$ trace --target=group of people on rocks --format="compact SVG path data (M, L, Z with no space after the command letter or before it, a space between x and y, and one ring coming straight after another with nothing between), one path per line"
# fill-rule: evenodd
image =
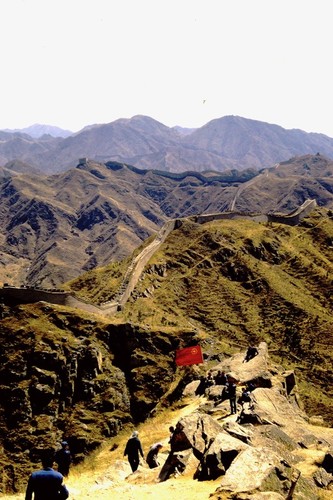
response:
M63 440L60 449L56 452L47 450L41 455L43 469L30 474L26 491L25 500L32 500L34 494L34 500L59 500L68 498L69 492L63 481L68 475L72 461L72 457L68 442ZM221 400L229 399L231 414L237 414L237 402L243 407L244 403L251 403L251 393L257 386L251 381L243 387L241 396L237 399L237 382L231 375L219 370L214 376L211 370L206 376L201 376L199 384L196 390L196 395L204 395L207 389L213 386L222 386ZM181 473L185 468L180 452L188 449L190 445L180 423L175 427L171 426L169 443L171 450L159 474L159 481L167 479L173 473ZM133 473L139 468L140 458L145 459L138 431L133 431L125 446L124 454L127 458ZM149 468L153 469L159 466L158 455L163 446L161 442L157 442L150 447L145 460ZM260 353L255 346L249 346L243 361L248 362ZM52 469L55 461L57 465L57 470Z
M222 391L218 398L223 401L229 398L230 406L230 410L231 414L237 414L237 403L243 407L244 403L251 403L251 393L256 387L253 382L249 382L242 390L242 394L237 399L237 382L232 375L228 374L221 370L220 370L214 375L210 370L206 376L202 375L200 378L199 384L196 390L196 395L204 395L209 388L213 386L222 386ZM247 349L243 362L248 362L259 354L257 347L250 345Z
M185 468L185 464L182 460L181 452L192 447L183 430L182 425L178 422L175 427L169 426L170 436L168 443L170 446L170 452L159 474L159 481L163 481L167 479L173 474L181 474ZM139 438L138 431L133 431L131 436L127 441L123 455L127 457L133 473L137 470L140 462L140 455L142 459L144 459L144 455L141 443ZM156 468L160 465L158 461L158 454L163 447L162 443L158 442L150 447L146 457L146 462L150 469Z

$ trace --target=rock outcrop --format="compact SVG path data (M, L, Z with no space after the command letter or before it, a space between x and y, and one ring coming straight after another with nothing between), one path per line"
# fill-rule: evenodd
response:
M175 372L173 357L179 341L177 333L164 334L158 331L153 332L127 324L111 325L97 319L84 318L60 309L56 310L47 304L39 303L33 306L19 307L15 310L20 320L19 329L13 315L3 319L0 334L0 344L7 347L1 351L0 362L0 491L8 493L19 490L33 467L37 467L40 461L39 451L45 447L56 449L64 438L68 441L76 464L102 443L104 439L117 435L124 426L144 420L168 390ZM189 332L189 339L196 334ZM33 317L34 329L31 323Z
M313 426L298 402L296 379L294 373L270 362L266 343L261 343L258 347L258 355L249 361L244 363L244 353L239 353L223 361L211 369L207 379L221 371L225 372L229 381L235 381L239 387L250 387L251 401L244 404L238 397L238 411L237 416L229 414L229 402L216 400L218 393L223 401L223 386L209 386L205 392L205 400L196 412L178 421L184 436L191 445L192 451L198 462L194 477L200 480L221 478L220 487L210 496L216 500L228 498L237 499L294 499L318 500L318 488L330 489L333 484L332 451L333 435L326 432L319 426ZM301 453L304 449L321 453L321 461L317 463L315 472L311 474L302 465ZM185 388L184 393L194 395L199 383L194 381Z

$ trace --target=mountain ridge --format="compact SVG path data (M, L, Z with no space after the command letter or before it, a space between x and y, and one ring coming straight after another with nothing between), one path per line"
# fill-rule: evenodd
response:
M232 210L266 213L271 211L287 213L301 205L308 198L315 199L319 206L333 207L333 162L320 155L299 157L259 173L255 170L216 172L192 172L174 173L139 169L130 165L115 162L99 163L86 160L75 168L56 175L44 176L36 174L27 175L17 171L3 170L3 178L0 174L0 281L16 285L24 284L56 287L87 270L127 256L144 240L157 232L168 219Z
M0 163L5 167L7 162L15 160L23 161L45 173L59 173L75 166L79 158L85 157L91 160L100 162L115 161L131 164L143 169L156 169L173 172L180 172L186 170L202 171L207 170L224 171L229 169L268 168L277 163L299 155L319 153L333 159L333 139L321 133L308 133L298 129L288 130L276 125L231 115L213 120L199 128L183 130L179 127L168 127L148 116L137 115L131 118L121 118L106 124L97 124L85 127L80 131L64 138L45 135L38 139L33 138L26 134L1 132L3 138L0 147Z

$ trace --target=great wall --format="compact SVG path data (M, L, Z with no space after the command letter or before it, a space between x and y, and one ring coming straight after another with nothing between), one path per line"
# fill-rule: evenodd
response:
M173 219L166 222L156 234L152 242L143 249L132 261L128 268L121 285L116 295L113 300L102 304L98 306L84 301L75 297L72 293L58 289L47 289L25 286L17 287L6 284L0 290L0 296L3 302L10 301L16 303L30 303L43 301L49 303L78 308L87 312L107 316L112 315L123 308L128 299L131 295L142 273L144 268L150 259L171 232L182 224L184 220L189 220L199 224L203 224L215 220L229 220L246 219L261 223L277 223L295 226L317 206L316 200L312 200L308 199L299 207L288 214L270 213L265 214L233 211L210 214L197 215L184 218Z

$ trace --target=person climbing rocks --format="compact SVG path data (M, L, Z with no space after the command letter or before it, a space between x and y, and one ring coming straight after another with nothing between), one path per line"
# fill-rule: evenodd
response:
M161 443L157 443L153 445L152 445L147 455L146 460L147 463L150 469L155 468L159 466L158 459L158 454L161 449L162 449L163 445Z
M174 426L170 426L169 428L169 432L170 434L168 443L170 444L172 439L173 434L175 430L175 427Z
M191 449L191 444L188 439L184 430L184 426L178 421L169 442L171 450L160 472L158 477L159 481L164 481L168 479L171 475L176 474L181 474L185 469L185 464L183 461L183 456L180 452L186 450Z
M254 346L249 346L248 348L244 359L243 362L247 362L249 361L259 354L259 353L258 349Z
M32 473L29 478L25 495L25 500L44 500L44 499L51 500L66 500L69 496L69 492L67 488L63 483L63 476L60 472L53 470L54 456L54 452L46 449L42 454L41 460L43 469Z
M139 463L139 453L143 459L144 456L141 443L138 436L138 431L133 431L131 436L128 440L124 451L124 456L127 456L132 470L132 472L134 472L138 469Z
M55 463L56 461L58 468L57 466L58 472L59 472L65 477L67 477L69 473L70 466L72 462L72 458L68 442L66 441L62 441L61 445L61 449L58 450L55 454Z

